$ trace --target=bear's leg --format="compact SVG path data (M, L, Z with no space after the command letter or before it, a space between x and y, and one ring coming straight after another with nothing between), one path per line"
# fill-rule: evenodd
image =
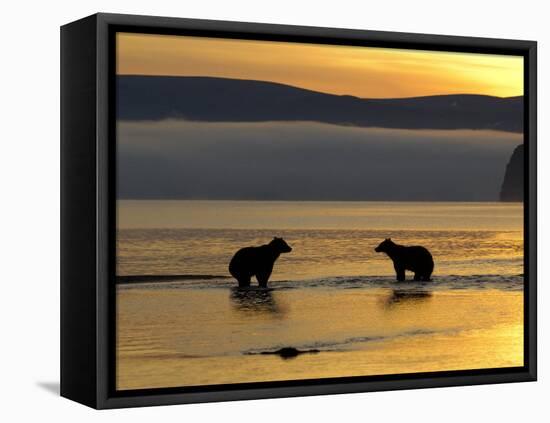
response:
M405 269L398 266L394 266L396 273L397 282L398 281L405 281Z
M420 281L424 280L422 275L421 274L416 272L414 275L414 281Z
M255 276L258 281L260 287L262 288L266 288L271 272L261 272L263 273L259 273Z
M237 279L239 284L240 289L241 288L250 286L250 281L251 277L249 276L240 275Z

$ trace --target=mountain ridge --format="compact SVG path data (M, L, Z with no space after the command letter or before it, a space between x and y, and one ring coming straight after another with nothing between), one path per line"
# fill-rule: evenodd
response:
M179 119L210 122L313 121L341 125L410 129L489 129L513 132L523 132L523 96L499 97L477 94L456 94L394 98L370 99L347 95L330 94L275 82L200 76L162 76L118 75L117 80L117 118L121 121Z

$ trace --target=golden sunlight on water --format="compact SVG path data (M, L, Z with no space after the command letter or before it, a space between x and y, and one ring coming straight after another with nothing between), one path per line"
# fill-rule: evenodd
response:
M375 246L387 236L404 245L423 245L431 251L436 261L435 275L523 274L523 206L518 203L401 203L379 202L260 202L234 201L119 201L118 259L117 263L119 275L152 274L191 274L228 275L227 265L235 251L244 246L265 244L275 236L282 236L293 248L293 252L280 258L274 270L272 280L297 280L320 277L393 274L393 267L386 257L373 251Z
M117 288L117 389L132 389L408 373L523 366L523 209L521 204L483 203L329 203L161 201L120 201L117 246L117 275L149 275L149 282L119 284ZM282 236L294 249L278 259L270 281L271 290L235 290L227 265L238 248L266 243L275 236ZM387 236L404 245L423 245L431 251L436 267L430 283L396 282L392 263L385 255L374 252L374 247ZM286 360L273 353L286 346L305 353ZM176 275L184 278L162 282L153 275Z
M180 228L221 229L325 229L438 230L450 229L461 230L498 230L521 229L523 224L522 203L462 202L384 202L350 201L342 202L320 201L212 201L190 200L118 200L118 229L176 229Z
M149 290L120 288L118 294L117 389L126 389L299 379L523 366L523 295L521 291L474 290L433 292L380 289L327 289L283 290L271 292L264 298L237 298L230 291L218 289L204 290L172 289ZM274 350L290 345L299 349L320 351L289 359L255 353Z

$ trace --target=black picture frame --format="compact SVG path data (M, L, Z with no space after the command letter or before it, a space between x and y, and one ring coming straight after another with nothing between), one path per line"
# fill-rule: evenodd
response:
M537 46L535 41L525 41L342 29L202 20L98 13L61 27L61 395L97 409L330 394L513 382L533 381L537 378L536 191L536 166ZM118 32L131 32L314 43L480 53L509 54L524 56L524 102L525 176L524 225L525 231L524 278L524 367L439 372L276 382L245 383L185 388L168 388L119 391L114 390L115 360L115 219L116 213L115 170L115 68L114 35Z

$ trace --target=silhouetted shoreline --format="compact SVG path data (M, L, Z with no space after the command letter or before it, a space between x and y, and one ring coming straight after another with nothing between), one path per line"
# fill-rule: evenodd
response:
M524 287L524 276L520 274L507 274L503 275L495 274L457 275L439 274L430 281L415 281L409 273L405 281L397 281L394 275L370 275L340 276L305 279L275 279L265 288L260 287L256 284L245 288L239 288L230 276L203 275L197 274L195 275L146 275L132 276L126 275L117 277L117 286L128 288L143 286L152 287L165 285L171 288L176 287L180 289L204 289L229 290L232 299L239 303L254 303L269 299L270 293L298 289L337 288L345 290L354 289L375 289L386 288L414 292L426 290L434 291L471 289L476 290L496 289L510 291L521 291Z
M161 282L186 281L184 280L201 280L224 279L229 279L229 276L217 275L210 275L198 274L196 275L124 275L116 277L116 283L119 284L140 283Z

